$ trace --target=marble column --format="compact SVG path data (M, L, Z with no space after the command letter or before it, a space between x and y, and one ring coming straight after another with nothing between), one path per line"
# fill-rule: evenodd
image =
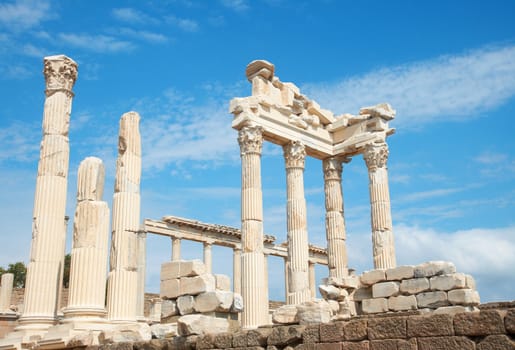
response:
M263 302L265 305L269 305L269 285L268 280L269 282L268 273L268 254L264 254L264 262L263 266L264 274L264 281L263 298ZM267 319L267 323L271 323L270 319L268 317Z
M138 284L137 295L136 316L139 321L145 322L146 320L144 313L145 297L145 290L146 268L146 245L147 233L141 229L137 234L138 263Z
M303 302L311 300L309 285L308 266L309 248L308 243L306 202L304 194L304 185L303 176L306 152L303 144L299 141L291 141L283 147L286 166L287 200L287 229L288 251L289 273L289 292L286 300L287 304L299 304Z
M135 112L128 112L121 117L120 124L118 154L113 202L111 250L110 257L110 269L108 280L108 297L107 301L108 317L112 322L125 323L135 322L137 317L138 273L138 260L137 235L139 231L140 213L140 187L141 165L141 143L139 129L140 116Z
M172 261L179 261L181 258L181 238L171 237L172 243Z
M290 278L289 275L289 269L290 271L289 264L287 256L285 259L284 257L284 272L285 290L285 298L286 302L288 300L288 296L290 292L289 289Z
M325 215L328 262L329 276L334 277L341 278L348 275L348 259L346 245L346 233L343 206L342 185L342 160L336 157L332 157L323 160L325 200L326 216Z
M212 273L212 244L207 242L204 242L203 245L203 257L204 263L206 266L206 272L210 274Z
M4 273L1 277L0 300L0 313L8 313L12 312L10 309L12 294L13 284L14 278L14 274L10 273Z
M72 89L77 77L77 64L69 58L63 55L45 57L44 62L44 74L46 82L45 99L43 118L43 136L41 144L34 203L30 260L27 269L24 308L23 314L19 321L19 330L26 330L43 331L55 323L59 299L59 290L62 285L62 267L64 263L64 253L66 235L64 221L66 204L67 182L69 163L69 140L68 133L73 94Z
M104 185L104 167L101 159L93 157L88 157L81 162L78 170L77 203L74 220L73 231L73 244L71 254L70 277L68 306L64 309L64 315L66 320L86 319L92 322L101 322L106 315L105 302L105 294L110 213L107 203L102 200Z
M314 263L310 261L308 264L309 266L309 286L312 300L313 299L316 297L316 284L315 267L315 263Z
M234 248L233 249L233 291L236 293L241 294L241 249L236 247Z
M263 304L262 292L265 286L264 272L263 267L264 263L263 240L263 210L261 180L261 155L263 138L261 126L248 125L239 130L238 139L242 164L242 172L241 183L242 189L241 206L242 234L241 238L242 250L241 262L242 292L244 307L241 318L242 322L242 327L248 329L257 327L268 322L268 304Z
M371 209L372 238L374 267L377 269L386 269L395 267L396 263L394 242L390 204L389 185L388 181L387 162L389 152L387 144L385 142L367 145L363 154L368 169L369 179L369 186Z

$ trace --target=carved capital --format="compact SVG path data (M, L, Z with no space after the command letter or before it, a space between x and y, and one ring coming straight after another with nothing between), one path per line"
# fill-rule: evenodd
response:
M291 141L283 146L284 156L286 164L286 168L304 168L306 154L305 147L303 143L299 141Z
M43 72L46 80L46 94L50 95L56 91L63 90L69 92L71 92L78 75L78 66L73 60L63 55L59 55L55 56L44 57L44 68Z
M246 126L239 130L238 135L238 142L240 146L240 154L242 155L250 153L261 154L262 150L263 137L262 134L262 127L253 125L251 126Z
M387 143L380 143L378 144L370 144L366 146L363 155L365 162L370 172L379 168L386 168L386 165L388 158L389 153Z
M342 170L342 160L338 158L334 157L330 157L323 160L323 164L324 178L325 181L332 180L341 180Z

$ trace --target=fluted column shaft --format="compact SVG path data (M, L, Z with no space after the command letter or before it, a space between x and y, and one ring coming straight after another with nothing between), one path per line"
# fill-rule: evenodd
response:
M316 284L315 267L315 263L311 262L309 262L309 285L311 296L313 299L316 297Z
M141 146L139 127L140 116L135 112L128 112L121 117L120 126L117 167L116 171L115 188L113 199L112 230L110 264L110 269L108 283L108 318L114 322L135 322L137 317L138 273L138 252L137 235L139 231L140 211Z
M335 157L331 157L323 160L325 201L326 217L325 215L328 262L329 276L341 278L348 275L348 259L346 245L346 233L343 206L342 185L342 160Z
M171 238L172 242L172 261L177 261L181 259L181 239L179 238L173 237Z
M306 202L304 194L304 184L303 177L305 158L306 154L304 145L298 141L292 141L283 146L286 166L287 200L287 229L289 273L289 292L287 298L287 304L298 304L311 300L311 295L309 287L308 264L309 251L307 227L307 215Z
M203 245L203 255L204 263L206 266L206 272L208 273L212 273L212 244L210 243L204 242Z
M78 172L77 206L75 213L73 232L73 244L71 254L69 295L67 308L63 311L66 319L93 318L97 320L106 316L105 301L105 293L109 226L109 209L107 203L102 200L104 181L104 166L100 159L93 157L88 157L81 162Z
M31 250L30 259L27 269L26 284L23 315L20 319L20 325L26 329L46 329L55 322L59 300L59 290L62 284L62 267L64 263L64 254L66 233L64 224L66 203L67 181L69 162L69 142L68 133L73 93L72 89L77 77L77 64L68 57L61 55L44 58L44 72L46 83L45 99L43 121L43 136L41 144L34 203Z
M0 300L0 313L6 312L10 312L10 309L12 293L14 277L14 274L10 273L4 273L1 277Z
M233 289L235 293L241 294L241 282L242 284L241 275L241 249L237 248L233 248Z
M241 319L243 328L255 328L268 322L268 303L264 303L263 292L265 285L264 281L263 227L263 210L261 180L261 172L262 130L260 126L246 126L239 130L238 139L242 164L242 175L241 179L242 189L241 205L242 235L242 253L241 257L242 295L244 303L244 308Z
M388 153L388 148L386 143L380 143L378 144L372 144L367 146L363 155L368 169L369 179L369 187L371 207L371 214L372 236L374 267L377 269L383 269L392 268L396 266L395 252L391 213L387 166Z

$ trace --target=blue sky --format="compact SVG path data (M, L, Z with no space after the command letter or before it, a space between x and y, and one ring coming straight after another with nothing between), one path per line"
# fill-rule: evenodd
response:
M140 113L143 142L142 219L174 215L238 227L240 222L240 169L239 150L227 106L230 98L250 95L250 86L244 75L246 64L255 59L265 59L275 64L279 79L296 83L304 93L337 114L357 113L362 106L388 101L397 111L397 118L390 124L398 130L390 139L389 175L398 264L416 264L430 260L451 260L460 271L474 274L483 302L515 299L515 52L515 3L511 1L433 1L424 3L409 1L291 1L287 0L161 1L5 1L0 3L0 169L1 267L15 261L27 261L30 249L32 207L39 148L44 97L43 56L64 53L79 63L79 77L75 87L70 134L71 151L67 215L74 217L77 166L86 155L103 158L107 171L104 199L111 204L117 148L118 121L122 114L132 109ZM360 156L344 167L344 195L350 265L360 272L372 268L367 170ZM262 165L266 233L275 235L279 243L285 239L285 174L281 148L267 143L263 150ZM305 179L310 242L325 246L323 179L320 160L310 159L306 162ZM167 238L148 237L147 290L158 292L160 264L170 258L171 244ZM284 299L282 260L270 258L270 297ZM230 274L232 262L229 250L214 248L215 272ZM199 245L183 244L183 258L199 258L203 255ZM328 275L323 267L318 267L317 280Z

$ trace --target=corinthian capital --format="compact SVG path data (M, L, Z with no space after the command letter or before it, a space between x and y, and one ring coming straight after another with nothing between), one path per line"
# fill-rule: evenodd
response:
M71 59L63 55L58 55L54 56L49 56L44 58L44 68L43 72L46 80L46 91L47 95L51 94L57 90L63 90L71 92L74 84L77 78L78 70L77 64Z
M241 155L249 153L261 154L262 148L263 139L262 132L262 127L253 125L248 125L239 130L238 135L238 142L240 146L240 151Z
M331 157L323 160L324 179L325 181L330 180L341 180L342 168L342 160L336 157Z
M388 147L386 143L380 143L376 144L370 144L366 146L363 155L364 159L369 170L375 170L379 168L385 168L389 154Z
M306 153L304 144L299 141L291 141L283 146L284 156L287 168L304 168L305 160Z

